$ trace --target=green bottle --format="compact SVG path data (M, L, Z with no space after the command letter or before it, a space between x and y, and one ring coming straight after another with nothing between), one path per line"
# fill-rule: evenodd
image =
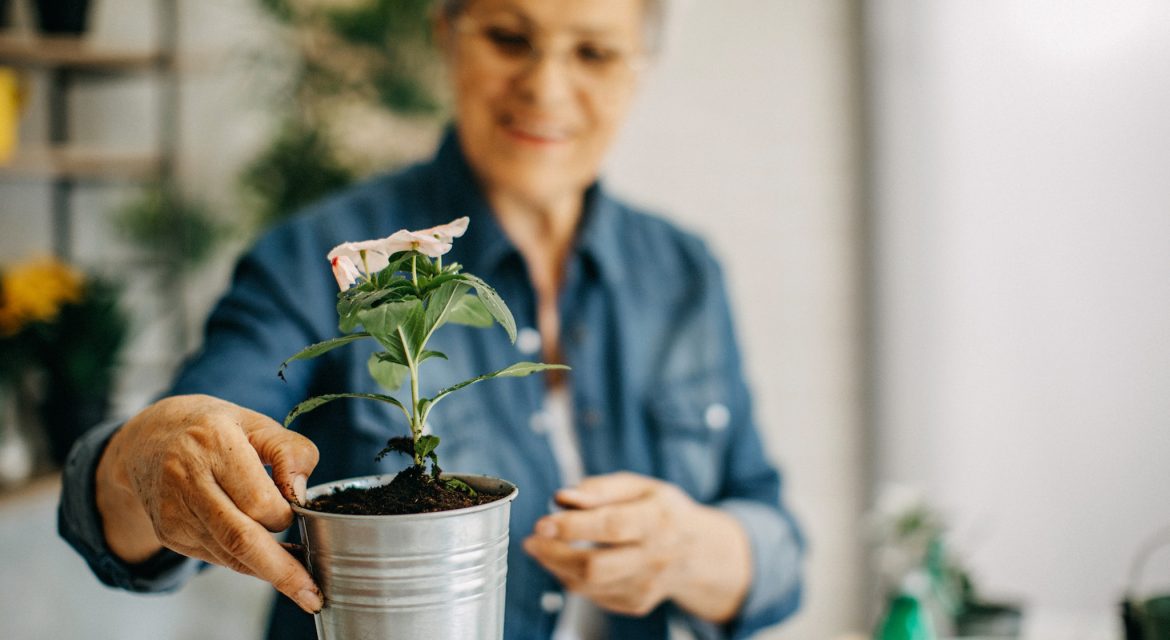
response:
M900 591L891 601L884 619L877 630L873 640L938 640L933 626L929 614L916 594L921 592L922 588L914 588L926 578L920 574L911 574L904 582Z

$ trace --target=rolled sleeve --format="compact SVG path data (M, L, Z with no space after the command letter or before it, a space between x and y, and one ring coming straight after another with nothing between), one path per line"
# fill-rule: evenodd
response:
M716 505L722 510L736 518L744 529L749 541L751 552L753 581L746 598L735 621L727 627L727 636L733 638L745 638L759 630L785 619L799 608L801 597L801 560L803 553L803 542L793 522L773 507L749 500L731 499Z
M97 508L95 491L97 466L109 440L122 425L122 421L111 421L98 426L91 430L76 443L69 456L63 471L61 496L58 513L58 532L84 559L101 582L110 586L136 592L163 592L175 590L201 569L203 563L165 549L143 563L129 564L119 559L108 546L104 537L102 520Z

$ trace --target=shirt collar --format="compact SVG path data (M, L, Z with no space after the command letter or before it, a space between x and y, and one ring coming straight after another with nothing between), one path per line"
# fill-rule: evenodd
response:
M472 219L464 237L454 243L452 258L463 264L466 270L474 274L485 276L494 272L509 257L518 256L518 251L499 226L475 175L463 154L455 128L448 127L434 160L434 186L440 223L465 215ZM574 252L593 262L604 279L611 284L620 283L624 266L619 243L620 205L607 194L600 181L596 181L586 190L583 215L574 242Z

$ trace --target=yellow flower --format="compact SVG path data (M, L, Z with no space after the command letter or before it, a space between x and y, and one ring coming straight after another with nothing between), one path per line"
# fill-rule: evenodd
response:
M64 304L81 302L83 294L84 277L81 272L53 258L41 258L5 269L0 275L0 337L12 336L33 323L54 321Z

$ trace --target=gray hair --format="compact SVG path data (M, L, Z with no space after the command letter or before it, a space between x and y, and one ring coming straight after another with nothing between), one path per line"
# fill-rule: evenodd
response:
M642 0L644 6L645 26L645 39L648 50L652 53L657 52L661 38L666 9L665 5L668 0ZM438 14L448 20L452 20L465 10L471 0L435 0L435 4Z

